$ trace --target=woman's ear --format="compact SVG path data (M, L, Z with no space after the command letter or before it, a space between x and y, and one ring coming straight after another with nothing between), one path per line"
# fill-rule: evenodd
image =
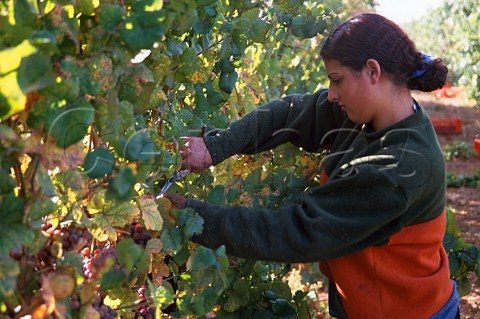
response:
M372 85L373 84L377 83L380 77L381 73L381 69L380 65L377 60L373 59L368 59L365 64L365 70L367 74L371 80Z

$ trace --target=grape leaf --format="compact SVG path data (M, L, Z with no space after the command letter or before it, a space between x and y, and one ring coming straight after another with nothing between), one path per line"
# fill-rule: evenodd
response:
M149 230L160 231L163 226L163 220L158 209L157 203L155 201L150 195L144 195L136 198L137 203L140 209L145 224L145 228Z
M203 229L203 225L204 221L202 217L199 214L195 213L192 217L188 218L185 224L184 231L185 236L188 238L193 237L191 236L197 235L201 233Z
M129 167L121 167L117 175L110 181L107 189L106 198L109 199L125 200L134 194L133 187L135 183L135 178L132 171Z
M212 250L203 246L198 246L196 250L191 254L190 259L190 269L200 270L206 268L216 265L217 261L215 255Z
M0 112L2 120L7 118L11 115L18 112L22 111L24 109L26 101L26 96L22 91L18 83L17 78L17 72L15 71L10 73L5 76L0 76Z
M94 215L93 219L96 225L112 238L116 239L116 232L114 227L122 227L132 222L134 219L140 212L137 206L130 202L119 203L110 201L105 201L103 207L99 210L90 210Z
M84 98L83 98L67 107L63 107L55 110L49 118L46 128L49 136L56 141L59 146L65 148L81 140L87 132L88 127L92 122L94 118L94 110L91 104Z
M111 92L107 102L99 102L96 106L97 111L96 116L96 123L101 133L108 139L116 139L129 127L133 125L133 105L127 101L123 101L119 102L117 98L116 92L109 91Z
M34 241L35 237L33 232L22 224L14 223L8 223L2 222L0 225L0 254L8 254L12 249L21 247L23 245L30 245Z
M219 88L223 91L229 94L233 92L236 83L238 79L238 75L235 71L231 73L222 72L220 76L219 83Z
M18 262L12 259L8 256L0 253L0 302L2 302L8 297L12 296L16 288L16 278L20 273L20 268Z
M173 290L169 285L167 282L166 284L159 286L155 291L154 295L154 299L155 305L159 308L164 308L172 303L174 300L173 296L174 296Z
M24 58L23 58L17 72L17 77L18 83L23 92L26 93L44 88L48 86L54 82L54 78L53 74L49 56L43 53L36 53Z
M145 130L141 130L136 132L127 139L122 141L123 147L123 152L127 160L136 161L143 161L145 162L149 160L155 155L154 146L155 146L151 138L149 133Z
M50 214L54 212L56 208L56 206L54 202L47 198L39 198L33 202L29 208L28 215L32 220L37 220Z
M297 318L295 308L287 301L283 299L277 299L273 305L274 306L272 306L275 317L281 319L293 319Z
M121 39L129 46L134 49L149 49L157 41L159 41L164 34L164 27L162 22L163 18L163 12L159 11L143 11L138 12L133 12L131 16L127 17L121 25L120 34Z
M113 169L115 162L115 158L111 152L103 147L99 147L93 151L88 153L86 157L83 165L85 172L89 177L94 178L102 177L111 173Z
M129 239L125 239L119 242L116 247L116 250L118 254L118 262L123 266L129 271L133 270L134 266L140 261L140 259L144 257L144 252L141 247L134 242L130 237Z
M99 24L101 25L104 30L109 30L113 31L117 26L123 20L124 16L124 11L122 7L118 5L109 4L105 4L98 7L97 14L99 20Z
M0 187L0 194L6 194L12 191L16 186L17 185L15 180L9 173L6 169L0 169L0 182L1 180Z
M14 47L5 49L0 52L0 61L2 61L0 72L0 76L6 75L19 68L20 65L23 58L27 57L37 52L37 50L28 40L24 40L23 42L18 45Z

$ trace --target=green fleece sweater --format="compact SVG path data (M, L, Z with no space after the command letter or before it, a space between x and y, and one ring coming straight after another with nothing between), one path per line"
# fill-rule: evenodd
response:
M211 129L205 134L204 139L216 165L236 153L250 154L273 148L283 143L290 142L309 151L316 151L327 146L331 147L331 152L324 161L324 169L330 180L324 185L308 189L300 195L295 203L285 203L273 211L239 206L216 206L188 198L186 206L194 209L204 220L203 232L192 240L212 249L225 244L227 254L250 259L289 262L301 262L322 261L354 253L371 246L386 245L390 236L400 231L402 227L428 221L440 215L445 207L445 169L443 156L430 120L422 108L407 118L381 131L373 132L369 125L357 125L349 120L339 107L327 100L327 90L321 90L313 94L287 96L264 105L232 124L225 130Z

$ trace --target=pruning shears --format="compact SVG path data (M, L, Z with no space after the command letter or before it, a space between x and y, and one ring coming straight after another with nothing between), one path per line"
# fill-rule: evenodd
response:
M173 175L169 177L164 185L161 190L157 198L161 196L163 194L165 194L169 187L176 182L181 180L187 176L190 172L189 168L175 172Z

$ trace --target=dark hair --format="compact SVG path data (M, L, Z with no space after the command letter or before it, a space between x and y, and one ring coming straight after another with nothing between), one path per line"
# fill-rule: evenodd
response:
M380 15L372 13L364 13L350 19L342 24L328 37L321 50L321 55L323 59L335 60L356 71L361 71L368 59L374 59L378 61L383 72L390 76L394 83L401 86L406 85L408 88L428 92L443 87L446 81L448 69L441 59L437 58L426 62L423 53L418 51L415 44L399 26L390 20ZM419 76L413 77L414 73L423 73ZM414 72L426 69L424 73Z

